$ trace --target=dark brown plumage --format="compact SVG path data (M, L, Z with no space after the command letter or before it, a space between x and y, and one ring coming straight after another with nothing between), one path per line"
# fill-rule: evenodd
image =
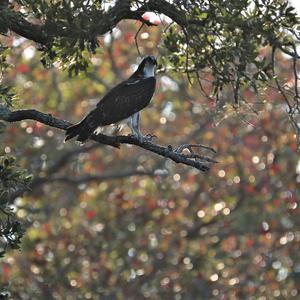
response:
M89 113L81 122L67 128L65 141L66 141L76 136L78 141L83 142L87 140L94 132L99 127L114 124L132 117L137 113L148 105L152 97L155 90L156 80L154 76L154 68L156 64L156 59L152 56L148 56L143 59L138 68L130 78L120 83L107 93L99 102L96 108ZM131 120L132 127L133 132L137 134L139 138L143 136L139 134L138 127L138 116L136 119L136 124Z

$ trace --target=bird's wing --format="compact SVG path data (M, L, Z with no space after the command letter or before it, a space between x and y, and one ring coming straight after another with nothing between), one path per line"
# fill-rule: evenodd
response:
M104 126L118 122L123 120L129 117L135 113L139 111L148 105L153 95L155 89L156 81L154 77L143 79L128 80L121 83L108 92L98 104L96 108L87 116L88 121L98 126Z

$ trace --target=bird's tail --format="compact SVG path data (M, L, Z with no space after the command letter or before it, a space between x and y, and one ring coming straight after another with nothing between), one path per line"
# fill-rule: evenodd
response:
M90 124L89 123L86 118L80 122L67 128L66 131L66 136L64 141L66 142L66 141L75 137L75 136L79 136L77 138L77 141L84 142L88 139L90 135L94 132L95 128L91 128Z

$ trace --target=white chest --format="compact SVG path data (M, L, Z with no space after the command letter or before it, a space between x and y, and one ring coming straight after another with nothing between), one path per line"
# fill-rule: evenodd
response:
M149 64L145 66L143 72L143 77L145 78L154 77L154 71L155 67L156 66L152 65Z

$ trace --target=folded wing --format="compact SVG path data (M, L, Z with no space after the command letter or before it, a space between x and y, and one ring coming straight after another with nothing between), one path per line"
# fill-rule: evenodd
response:
M93 116L91 116L94 122L99 122L98 126L103 126L115 123L123 120L129 117L135 113L141 110L148 105L153 95L155 88L156 81L154 77L149 78L136 80L132 82L129 81L123 82L111 90L97 105L96 109L92 113Z
M89 113L81 122L72 126L67 129L65 141L78 135L77 140L83 142L93 133L98 126L105 126L119 122L128 118L148 105L152 97L155 90L156 81L154 77L151 77L143 79L128 80L121 83L108 92L99 102L96 108Z

